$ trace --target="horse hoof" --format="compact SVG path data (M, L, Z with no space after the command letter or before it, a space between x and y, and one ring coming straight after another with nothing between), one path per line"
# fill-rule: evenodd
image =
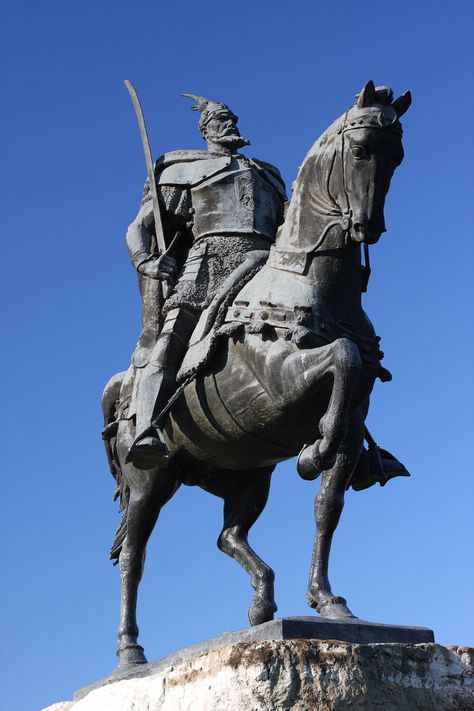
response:
M274 619L274 614L277 610L276 605L264 607L256 605L252 605L248 611L248 618L251 626L256 626L270 621Z
M305 446L298 456L296 467L299 475L302 479L310 481L315 480L324 471L331 469L335 462L337 456L325 454L321 452L321 444L324 440L317 440L313 445Z
M310 453L310 447L303 448L298 457L296 464L297 472L301 478L307 481L312 481L316 479L321 473L321 472L314 468L313 459Z
M317 611L321 617L338 620L341 619L358 619L347 606L347 602L343 597L330 595L319 600L311 594L307 594L307 599L308 605Z
M144 648L137 644L138 645L130 645L122 649L118 649L117 655L119 660L118 669L122 669L126 667L148 663L144 653Z

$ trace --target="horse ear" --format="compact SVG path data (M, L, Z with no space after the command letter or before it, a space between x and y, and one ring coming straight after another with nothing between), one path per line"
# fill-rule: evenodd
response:
M406 91L398 98L394 101L392 105L398 117L402 116L406 112L410 106L412 102L412 97L410 91Z
M370 106L374 104L376 99L375 87L373 81L369 80L364 87L358 97L357 106L358 108L362 108Z

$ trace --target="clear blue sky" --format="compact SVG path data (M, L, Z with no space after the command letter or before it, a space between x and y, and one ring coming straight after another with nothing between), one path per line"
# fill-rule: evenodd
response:
M350 493L332 551L332 586L362 618L383 622L431 626L441 644L472 644L472 497L473 306L472 129L472 5L471 1L331 2L316 1L227 3L20 0L2 5L2 178L3 290L2 525L2 687L0 705L6 711L33 711L61 699L113 670L119 598L119 571L108 562L108 552L119 518L101 439L100 394L110 375L126 367L140 328L137 280L127 256L123 235L138 206L145 171L136 122L122 79L131 78L140 92L155 152L203 146L183 90L226 101L240 117L241 131L253 141L247 153L278 165L289 187L308 147L345 108L368 79L413 93L413 105L404 118L406 159L394 177L386 211L387 233L372 251L373 275L364 306L378 330L394 382L375 387L368 424L375 438L404 462L414 475L362 493ZM216 550L215 541L221 526L221 502L196 489L183 488L165 510L151 541L140 599L141 638L150 660L227 630L244 627L251 591L247 577L235 563ZM314 530L312 507L318 484L300 481L292 461L277 468L269 505L250 535L255 548L276 570L279 615L308 614L304 599Z

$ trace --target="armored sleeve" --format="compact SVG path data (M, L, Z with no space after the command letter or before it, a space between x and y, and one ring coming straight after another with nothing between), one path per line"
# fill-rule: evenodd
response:
M129 226L126 238L127 246L132 263L136 269L149 258L154 251L152 243L152 237L154 229L154 222L152 201L148 179L145 184L139 212L134 220ZM182 229L186 226L186 222L189 218L191 205L191 197L188 189L181 187L157 185L157 190L166 243L170 240L176 230Z

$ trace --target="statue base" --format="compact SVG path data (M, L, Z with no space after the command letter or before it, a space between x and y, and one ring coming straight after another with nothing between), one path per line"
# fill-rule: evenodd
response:
M156 662L119 670L92 685L77 692L74 701L56 704L43 711L149 711L194 711L201 708L207 711L239 711L243 709L308 711L316 708L321 711L350 707L428 711L471 710L474 706L474 650L467 648L445 648L434 643L433 633L430 629L382 625L356 620L337 621L314 617L291 617L277 620L237 632L230 632L210 641L184 649Z

